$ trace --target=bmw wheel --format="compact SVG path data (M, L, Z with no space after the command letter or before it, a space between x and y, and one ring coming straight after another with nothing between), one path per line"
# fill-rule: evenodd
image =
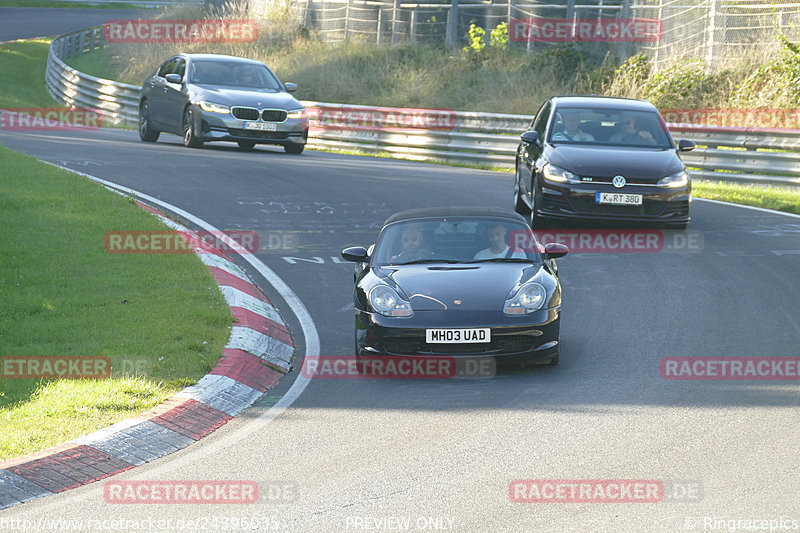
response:
M184 138L183 142L184 146L192 148L199 148L203 146L203 141L198 139L195 133L195 121L194 114L191 107L187 107L184 113L183 128L184 134Z
M151 130L149 116L149 106L147 102L143 102L139 109L139 135L141 140L145 142L156 142L160 136L160 132L152 129Z

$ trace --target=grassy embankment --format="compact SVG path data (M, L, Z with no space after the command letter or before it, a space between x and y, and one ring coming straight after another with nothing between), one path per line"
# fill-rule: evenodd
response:
M72 355L109 356L114 370L110 380L36 380L0 379L0 460L34 452L93 431L146 410L203 376L214 366L228 337L233 318L209 272L194 255L108 254L103 248L104 233L114 230L165 230L161 222L126 199L86 180L0 146L0 224L5 229L0 244L0 356L19 355L67 356ZM56 107L44 88L44 66L49 42L44 40L0 44L0 107Z

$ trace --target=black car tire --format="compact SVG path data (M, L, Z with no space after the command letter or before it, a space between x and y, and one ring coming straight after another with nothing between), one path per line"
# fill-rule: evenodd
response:
M149 111L149 105L144 101L139 108L139 133L140 139L144 142L156 142L160 136L160 132L150 128Z
M304 150L306 144L292 143L288 143L284 145L284 149L287 154L292 154L296 155L301 154Z
M198 139L195 133L195 121L194 114L191 107L187 107L184 112L183 126L184 136L183 144L187 147L194 148L199 148L203 146L203 141Z
M546 223L543 217L537 213L536 206L537 206L536 195L536 185L535 182L532 186L531 200L530 221L530 225L532 229L538 229L546 227Z
M514 211L524 216L528 215L529 211L528 207L525 203L522 198L520 183L521 183L521 178L519 166L517 166L515 173L514 203L515 204Z
M237 141L237 143L240 149L247 151L253 150L256 144L255 141L243 140L239 140L241 141Z

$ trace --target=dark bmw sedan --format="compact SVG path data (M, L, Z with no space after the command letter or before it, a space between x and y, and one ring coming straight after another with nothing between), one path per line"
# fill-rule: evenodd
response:
M617 221L652 222L674 227L685 227L690 219L691 181L689 174L678 153L694 149L693 141L681 140L675 144L662 117L654 106L646 101L606 97L559 96L550 98L542 105L527 131L522 134L517 152L514 195L515 211L525 215L530 214L531 226L537 227L548 221L560 219L583 220L599 219Z
M355 348L357 356L489 356L498 359L541 364L557 364L559 360L559 339L561 292L555 260L569 252L565 246L555 243L543 247L536 239L524 218L514 213L484 208L448 207L436 209L420 209L400 212L387 219L374 245L369 248L351 247L342 251L342 258L356 263L354 300L355 314Z
M258 61L231 56L208 54L180 54L165 61L152 76L145 80L141 92L139 106L139 134L142 141L154 143L162 132L180 135L187 147L200 147L207 141L236 141L241 149L250 150L257 144L282 145L287 153L298 154L303 151L308 137L308 120L304 106L290 94L297 88L294 84L281 82L270 69Z

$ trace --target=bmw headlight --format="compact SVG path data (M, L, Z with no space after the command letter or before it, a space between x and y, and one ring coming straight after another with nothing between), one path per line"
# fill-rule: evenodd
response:
M552 182L563 183L580 183L579 177L573 173L556 166L549 163L544 166L542 171L545 179Z
M685 186L689 183L689 174L685 169L681 171L661 179L657 183L658 186L663 187L675 188Z
M413 313L410 302L400 296L396 290L387 285L376 285L369 293L369 300L372 307L375 311L382 315L392 317L410 317Z
M544 304L547 298L547 293L545 288L540 284L536 282L527 282L520 287L517 291L511 293L505 302L503 312L508 315L521 315L533 313L541 308Z
M231 107L211 102L200 101L198 105L204 111L208 112L226 114L230 113L230 108Z
M287 113L287 117L293 119L298 119L307 118L306 108L301 108L299 109L289 110Z

